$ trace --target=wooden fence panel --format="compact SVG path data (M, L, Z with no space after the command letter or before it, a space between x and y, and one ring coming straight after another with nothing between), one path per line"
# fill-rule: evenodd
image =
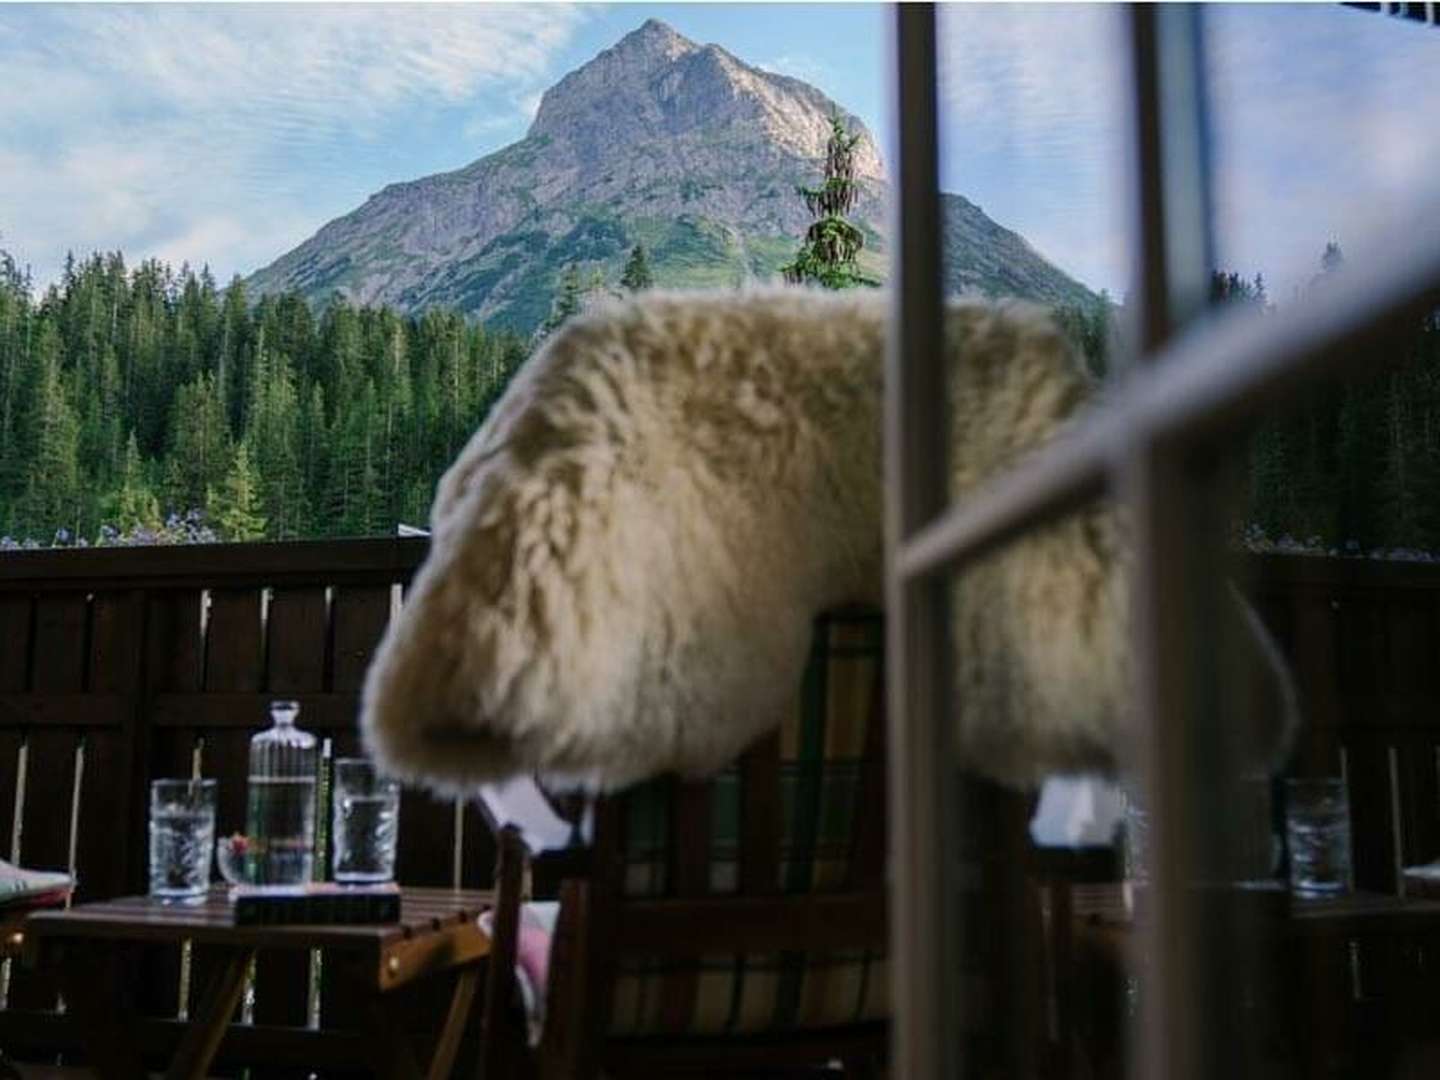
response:
M132 870L146 859L144 780L143 736L138 728L142 722L139 706L145 611L143 592L98 592L92 600L88 692L97 695L113 695L121 699L117 725L92 728L86 732L77 810L76 869L79 880L76 897L80 901L115 896L139 885Z
M28 689L30 661L32 646L33 599L30 595L0 594L0 641L5 645L0 650L0 693L9 694L21 693Z
M327 606L324 588L319 587L275 589L268 608L266 682L269 692L279 697L324 691L327 643ZM303 1026L308 1019L310 956L298 952L261 953L256 964L254 1018L257 1023ZM306 727L303 710L298 723Z
M82 898L139 890L146 886L148 781L159 776L189 776L194 767L220 781L219 830L243 828L249 737L267 722L266 705L272 697L295 696L303 702L302 724L346 754L359 749L354 725L359 685L389 616L392 590L407 579L425 549L415 541L364 541L335 544L20 553L0 563L0 728L0 854L8 855L22 762L26 779L19 855L28 865L76 866ZM256 1017L264 1023L304 1024L308 975L303 957L263 958L257 969ZM179 949L151 949L136 983L142 1010L151 1015L174 1016L179 998ZM55 1000L44 981L15 971L4 1026L10 1043L35 1050L45 1039L26 1028L24 1016L48 1010ZM211 965L198 949L189 994L192 1006ZM437 839L433 863L450 865L449 837Z
M20 854L24 866L73 872L72 829L78 756L84 730L71 724L68 709L47 713L48 723L31 728L27 738L27 781ZM89 604L85 593L72 591L40 596L35 602L31 669L29 690L32 697L57 696L65 701L79 703L84 692L88 658ZM14 1008L54 1009L57 999L52 982L46 975L22 969L13 972L9 1000Z
M72 728L46 727L30 731L27 740L27 776L20 854L22 864L28 868L63 871L68 869L73 776L80 735ZM45 1009L54 1008L56 997L49 977L19 968L13 975L10 996L11 1007Z
M264 645L263 596L260 588L211 589L205 637L204 690L208 693L256 693L256 706L264 683ZM203 776L217 780L216 836L245 832L249 742L253 732L267 722L262 710L257 708L253 728L211 726L200 702L191 726L178 729L202 741L201 764ZM223 968L223 957L211 948L195 946L190 984L190 1010L199 1010L205 991ZM236 1020L244 1016L245 1002L237 1007Z
M145 643L141 681L143 687L141 741L136 750L144 771L141 787L135 794L142 817L141 835L145 840L132 873L141 889L148 887L148 845L149 781L160 778L181 778L193 775L193 735L183 737L178 731L156 729L150 703L160 694L199 691L204 675L204 592L198 588L159 588L146 591ZM176 1016L180 1002L182 950L172 946L153 946L142 949L139 960L141 976L137 1006L142 1015L168 1018Z

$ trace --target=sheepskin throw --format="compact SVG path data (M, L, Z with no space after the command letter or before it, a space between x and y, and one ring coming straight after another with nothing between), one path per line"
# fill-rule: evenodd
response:
M481 782L529 771L610 790L670 770L696 775L721 767L778 722L797 690L815 614L850 602L880 604L882 591L881 400L889 302L882 294L775 289L750 292L645 294L574 318L530 360L439 485L432 513L432 549L377 653L365 686L362 724L368 750L397 775L441 791L462 792ZM953 609L960 750L969 765L1005 782L1029 785L1050 772L1113 769L1127 726L1127 602L1116 513L1099 505L1030 536L968 571L957 585ZM1021 303L959 303L948 310L952 498L958 499L1058 431L1095 390L1045 312Z

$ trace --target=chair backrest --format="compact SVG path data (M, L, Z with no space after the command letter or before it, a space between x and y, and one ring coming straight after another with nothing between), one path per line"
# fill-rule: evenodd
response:
M711 1063L751 1048L765 1056L781 1045L821 1051L820 1061L849 1056L864 1061L883 1051L889 1008L886 887L886 730L882 616L872 611L841 611L817 618L810 657L792 709L778 732L754 745L730 768L703 781L666 777L596 802L590 849L536 860L537 881L557 868L561 907L549 961L549 998L541 1050L542 1076L594 1075L602 1058L617 1068L701 1047ZM1033 1046L1000 1044L993 1036L995 1013L1028 1006L1035 990L1024 948L1034 913L1025 898L1029 798L956 774L971 840L962 846L967 1004L964 1036L970 1057L1017 1076L1032 1075ZM505 899L519 890L518 832L502 833L490 1004L509 1000L505 974L514 958L516 911ZM508 1075L502 1009L487 1011L487 1076Z
M716 917L726 920L724 901L807 897L823 894L879 894L883 887L886 808L884 743L883 622L877 613L844 611L822 615L815 624L811 655L793 707L778 732L752 747L736 764L703 782L666 778L631 789L599 810L596 849L614 851L620 924L655 900L711 900ZM641 949L616 952L607 1028L612 1034L742 1032L828 1026L883 1018L889 1013L883 949L863 947L866 934L856 926L848 947L814 950L696 951L687 956L648 954ZM705 946L710 928L699 924L691 929L695 946Z

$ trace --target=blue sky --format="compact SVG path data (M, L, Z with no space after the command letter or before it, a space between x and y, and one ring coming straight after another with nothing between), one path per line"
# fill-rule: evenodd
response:
M123 249L129 256L209 263L221 279L265 264L386 184L460 166L523 136L542 90L651 16L700 42L716 41L746 61L812 81L888 138L886 72L887 9L876 5L613 4L609 5L0 5L0 243L49 281L68 250ZM1217 5L1208 9L1216 138L1216 185L1220 260L1249 274L1264 270L1280 300L1307 279L1327 238L1357 252L1375 228L1404 220L1440 168L1440 131L1426 129L1419 110L1440 100L1440 32L1326 4L1317 6ZM943 179L1083 281L1121 294L1128 278L1125 66L1118 6L948 5L942 15Z

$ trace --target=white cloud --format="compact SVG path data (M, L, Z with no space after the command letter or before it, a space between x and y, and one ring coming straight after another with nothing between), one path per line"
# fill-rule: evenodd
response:
M1318 272L1320 255L1327 240L1340 241L1350 262L1383 230L1405 227L1440 188L1440 131L1429 121L1440 92L1440 35L1430 28L1329 5L1318 7L1216 7L1207 19L1215 140L1215 173L1218 261L1246 274L1262 271L1272 283L1272 295L1283 301Z
M944 186L973 198L994 219L1021 232L1044 255L1093 286L1122 290L1129 271L1127 215L1129 122L1123 7L1099 4L953 4L940 7L940 97Z
M0 67L7 90L0 98L0 227L5 246L34 263L42 280L53 275L65 251L121 246L130 256L218 261L221 273L254 269L294 242L389 179L408 178L425 170L405 166L400 135L427 124L452 123L449 132L480 133L479 121L509 116L519 125L529 98L552 79L551 62L591 12L571 5L305 5L101 6L0 8Z

